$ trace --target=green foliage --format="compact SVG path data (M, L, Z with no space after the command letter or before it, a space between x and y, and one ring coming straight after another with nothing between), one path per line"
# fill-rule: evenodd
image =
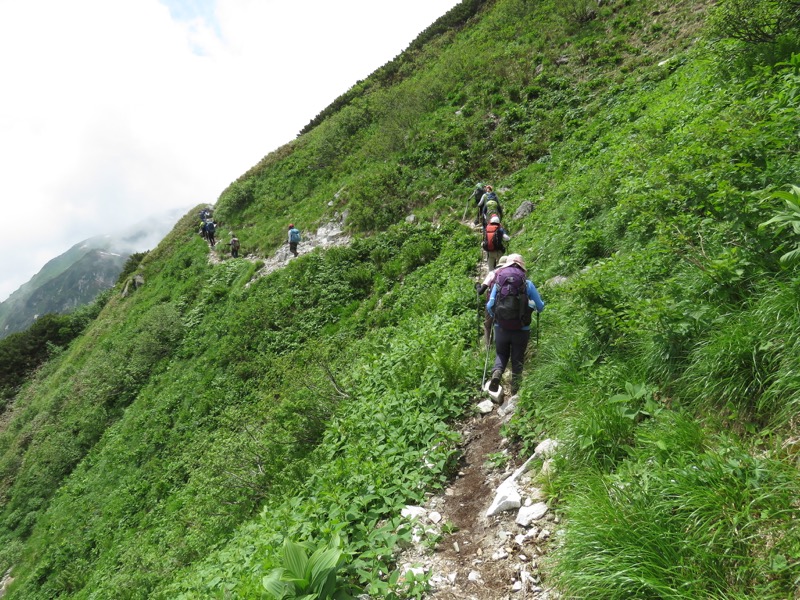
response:
M559 15L571 23L582 24L594 19L597 15L597 11L598 3L594 0L565 0L558 3L556 9Z
M287 538L284 542L282 553L283 567L275 569L262 579L262 584L270 596L276 600L282 600L292 598L303 598L307 600L325 600L329 599L346 600L353 597L338 586L336 574L345 559L338 536L333 536L326 546L317 547L309 557L307 553L310 549L303 545L295 543Z
M777 229L782 229L786 227L790 227L795 236L800 235L800 187L791 185L788 191L774 191L766 195L765 199L774 199L783 200L785 206L783 210L776 212L775 216L760 225L760 227L764 227L775 224ZM786 263L795 263L800 257L800 242L797 242L794 249L784 254L780 258L781 262Z
M774 42L778 37L795 29L800 25L800 3L793 0L724 0L715 7L711 21L711 35L722 38L731 38L751 44Z
M117 284L125 282L129 276L131 276L138 267L149 251L140 252L131 254L124 266L117 280Z
M109 295L102 313L68 344L45 340L48 357L16 392L0 431L0 572L14 564L13 597L248 598L265 597L264 578L288 568L284 539L311 551L340 533L335 585L379 598L422 597L426 581L400 578L394 551L412 535L399 510L441 489L457 468L460 418L469 413L482 363L474 347L477 240L459 221L476 178L494 182L510 215L526 199L537 206L530 216L513 221L513 249L523 254L546 303L539 344L529 357L511 432L526 453L545 437L558 439L561 452L544 484L566 516L563 543L548 578L574 597L791 597L798 563L796 418L800 388L800 277L777 257L794 248L795 209L777 215L752 193L798 180L798 58L791 58L791 31L748 59L746 70L695 43L707 16L706 2L602 2L591 20L563 19L550 1L464 2L406 52L352 89L300 138L269 154L222 193L215 211L259 260L210 260L192 210L138 266L147 283L128 298ZM308 231L333 220L354 236L349 246L307 253L268 275L257 274L284 241L288 221ZM311 582L294 558L291 579ZM420 225L402 222L412 212Z

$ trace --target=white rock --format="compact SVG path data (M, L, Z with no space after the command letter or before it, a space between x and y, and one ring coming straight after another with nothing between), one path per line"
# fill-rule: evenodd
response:
M435 511L432 511L428 516L429 520L435 524L437 524L442 520L442 516L439 512Z
M558 441L550 439L546 439L537 445L534 452L534 456L545 459L551 457L555 452L558 446Z
M519 396L515 395L506 400L498 410L498 414L502 417L509 415L511 415L515 412L518 401L518 397Z
M408 505L401 510L401 516L407 519L420 519L425 516L427 512L425 508L418 506Z
M491 413L494 409L494 404L489 398L479 403L477 406L481 414L486 414Z
M481 574L479 572L475 571L471 571L468 575L468 580L474 582L478 582L482 580Z
M545 540L549 538L551 534L550 534L549 530L545 529L544 529L537 535L537 540L541 541Z
M512 587L512 591L517 592L521 591L523 586L521 582L517 580L513 583Z
M502 560L508 558L509 554L504 550L499 550L492 554L492 560L497 561Z
M503 387L501 386L498 387L497 391L493 392L489 389L490 383L491 385L491 380L487 380L484 386L484 391L488 393L492 401L497 404L501 404L503 399Z
M515 543L520 546L523 546L526 540L525 536L521 534L519 534L515 536Z
M524 527L528 527L532 521L539 520L547 514L548 510L547 504L541 502L528 506L523 506L519 511L516 519L516 523Z
M521 495L512 479L507 479L498 489L491 505L487 511L486 516L490 517L501 512L518 508L521 506Z
M425 575L426 570L422 567L416 567L407 565L403 567L403 568L401 577L406 577L409 573L416 579L420 578Z

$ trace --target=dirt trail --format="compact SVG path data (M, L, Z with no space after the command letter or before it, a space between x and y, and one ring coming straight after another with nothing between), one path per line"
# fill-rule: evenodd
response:
M509 477L528 457L518 457L501 434L501 428L512 409L505 403L502 412L496 407L490 414L474 416L464 423L462 429L461 459L458 474L442 494L431 498L424 507L428 512L420 520L426 530L432 529L441 536L433 551L426 551L422 545L417 545L401 554L397 564L405 568L422 568L428 575L433 589L424 597L429 600L510 600L517 599L554 600L560 595L548 586L539 570L538 560L548 552L551 537L558 525L558 519L550 511L541 519L527 526L516 524L517 510L509 510L490 517L486 516L499 485ZM528 505L544 501L543 493L533 485L529 474L520 477L519 484L523 502ZM508 464L501 470L491 468L491 461L502 452L509 456ZM481 279L486 274L486 262L481 262ZM485 393L475 398L476 404L485 399Z

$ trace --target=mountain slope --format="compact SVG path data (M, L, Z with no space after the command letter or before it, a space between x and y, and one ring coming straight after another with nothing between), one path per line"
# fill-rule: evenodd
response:
M564 525L547 583L576 598L785 598L794 594L800 551L796 472L797 333L796 270L778 259L798 242L789 230L763 225L783 209L778 198L753 192L800 180L796 110L800 73L790 40L767 53L726 41L728 53L714 54L701 36L712 5L704 0L595 3L501 0L474 4L468 17L400 57L323 116L300 137L266 157L225 190L216 205L220 243L212 250L196 235L192 210L138 268L146 283L129 296L115 294L85 333L38 371L4 414L0 434L0 568L13 567L9 598L158 598L263 597L265 576L288 565L281 550L287 540L318 548L340 539L345 555L334 583L343 590L376 598L421 597L425 583L399 577L393 554L412 534L399 509L442 489L459 468L459 422L478 397L484 356L475 339L481 308L472 286L480 273L478 236L462 219L474 181L487 178L499 190L514 251L522 252L548 306L508 434L524 458L543 437L558 438L560 451L542 485ZM351 247L311 252L260 278L260 266L282 245L288 221L306 230L341 219L354 237ZM234 230L248 259L228 259L224 248ZM511 217L526 199L536 206L531 214ZM506 597L510 589L485 590L487 599ZM542 285L557 274L563 286Z
M155 246L171 228L180 214L172 211L159 215L154 215L144 221L133 224L113 234L92 237L74 245L65 252L47 262L42 269L0 304L0 338L27 329L37 317L50 313L61 314L91 302L99 293L113 286L127 259L132 253L148 250Z

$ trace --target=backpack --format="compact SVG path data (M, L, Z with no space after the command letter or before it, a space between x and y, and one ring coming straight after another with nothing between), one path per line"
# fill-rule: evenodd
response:
M500 224L491 223L487 225L482 246L485 251L502 251L504 250Z
M215 224L210 221L206 223L206 229L207 233L211 234L215 233Z
M289 241L293 243L298 243L301 241L300 236L300 231L295 228L289 231Z
M479 203L482 197L486 193L485 187L483 183L478 183L475 187L472 196L476 203Z
M524 326L530 326L532 311L528 305L526 273L519 267L513 265L504 268L498 272L495 282L498 287L495 297L494 312L496 322L504 329L511 330L520 330Z
M494 191L487 194L487 199L484 205L484 210L485 214L489 215L496 214L500 215L500 209L498 199Z
M230 243L233 250L238 250L240 247L240 243L238 239L237 238L233 238Z

